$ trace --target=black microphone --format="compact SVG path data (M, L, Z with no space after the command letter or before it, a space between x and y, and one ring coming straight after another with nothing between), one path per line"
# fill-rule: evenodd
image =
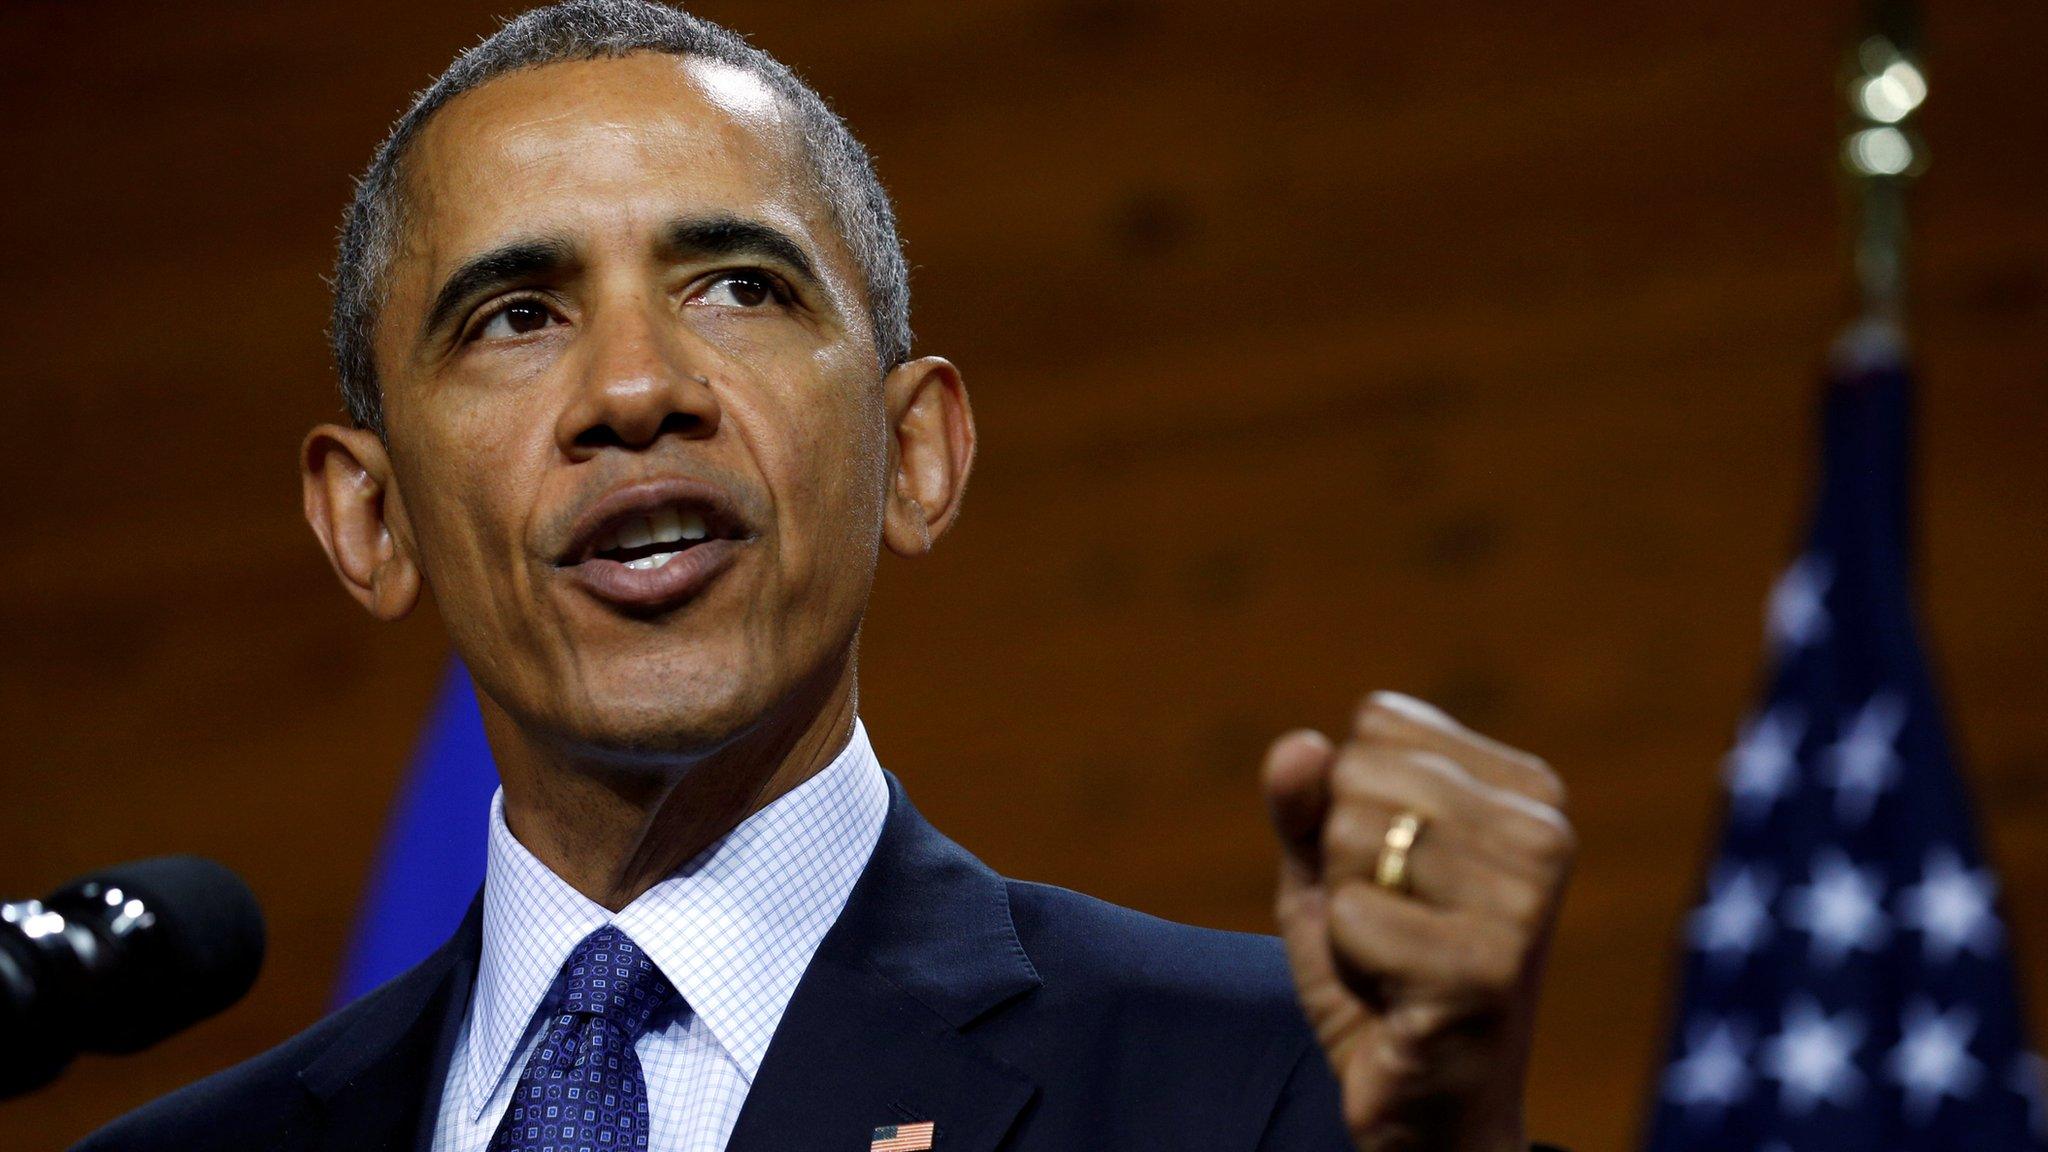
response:
M265 952L265 928L260 908L244 881L222 865L194 856L170 856L126 863L76 879L44 899L0 904L0 1098L18 1095L54 1079L79 1051L126 1053L138 1051L233 1005L253 984Z

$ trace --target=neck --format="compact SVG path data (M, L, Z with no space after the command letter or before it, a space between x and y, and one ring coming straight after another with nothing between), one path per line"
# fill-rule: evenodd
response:
M487 732L503 785L505 819L515 838L549 869L594 902L616 912L721 839L743 820L820 772L845 748L853 732L857 695L851 660L821 692L803 693L717 750L657 768L562 752L527 733L480 692Z

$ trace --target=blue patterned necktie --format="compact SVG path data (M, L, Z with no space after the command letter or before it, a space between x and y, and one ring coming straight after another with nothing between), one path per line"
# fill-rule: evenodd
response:
M559 1007L522 1072L510 1104L488 1147L489 1152L594 1152L649 1148L647 1087L634 1045L656 1012L674 1000L678 994L652 961L623 933L608 924L580 942L564 966L566 988Z

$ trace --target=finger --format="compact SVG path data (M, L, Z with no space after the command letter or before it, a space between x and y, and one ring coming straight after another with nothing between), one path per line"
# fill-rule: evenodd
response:
M1357 994L1384 1008L1403 1001L1435 1001L1452 1014L1512 992L1522 969L1524 941L1509 929L1488 920L1421 904L1365 882L1345 882L1332 889L1329 904L1329 932L1334 960L1343 979Z
M1287 859L1300 878L1313 878L1321 872L1321 833L1330 805L1330 773L1336 750L1328 738L1313 730L1297 730L1281 736L1269 747L1262 770L1262 784L1272 822Z
M1275 906L1276 922L1304 1010L1320 1034L1340 1033L1355 1026L1362 1007L1339 976L1331 947L1326 894L1321 882L1321 829L1330 805L1329 776L1336 750L1322 734L1304 730L1285 734L1269 748L1262 771L1262 783L1274 827L1283 847Z
M1553 808L1561 808L1567 796L1562 781L1544 760L1471 730L1431 704L1400 693L1381 691L1369 695L1354 717L1354 731L1359 738L1423 748L1451 758L1487 784L1519 794Z
M1557 881L1553 851L1569 830L1531 812L1533 801L1480 783L1446 758L1430 752L1353 744L1340 753L1331 779L1332 797L1321 849L1325 882L1373 879L1386 852L1388 830L1402 813L1413 813L1424 822L1407 854L1406 881L1409 894L1427 903L1525 922L1542 915Z

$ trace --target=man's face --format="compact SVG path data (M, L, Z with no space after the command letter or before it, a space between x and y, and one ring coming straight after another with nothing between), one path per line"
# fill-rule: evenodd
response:
M858 272L807 175L786 111L755 77L706 60L647 53L514 72L455 99L433 119L407 158L406 214L376 335L393 489L392 532L416 559L459 651L487 694L525 729L583 750L657 758L712 750L818 679L835 677L853 642L872 579L890 463L889 421Z

